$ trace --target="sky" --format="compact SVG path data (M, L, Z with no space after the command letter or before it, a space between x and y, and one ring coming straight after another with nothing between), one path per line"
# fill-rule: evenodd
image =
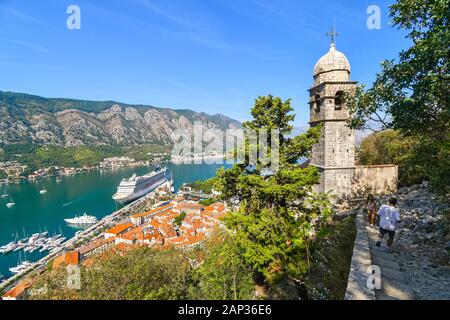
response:
M180 0L0 0L0 90L20 92L44 96L106 101L111 100L132 104L145 104L176 109L189 109L210 114L220 113L241 121L248 120L253 102L258 96L270 94L291 99L297 116L294 124L299 127L306 127L309 116L308 91L313 81L313 68L318 59L328 51L330 40L325 34L335 25L339 36L336 41L337 48L346 54L352 67L352 79L370 85L379 69L379 63L385 59L395 59L400 51L409 45L403 34L389 24L389 6L394 1L374 0ZM374 4L381 8L381 29L370 30L367 26L367 7ZM70 15L66 9L71 5L77 5L81 12L81 30L68 30L66 22Z

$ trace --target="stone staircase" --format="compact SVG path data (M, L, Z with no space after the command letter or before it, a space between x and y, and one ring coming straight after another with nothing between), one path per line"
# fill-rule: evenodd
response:
M414 293L408 285L406 281L404 272L401 270L399 265L396 261L395 256L387 251L385 240L388 237L386 236L381 247L375 245L377 241L379 232L377 228L366 226L366 228L369 240L370 256L371 254L372 265L376 265L380 267L381 273L381 289L375 291L376 300L414 300ZM394 241L393 250L395 250L395 239Z

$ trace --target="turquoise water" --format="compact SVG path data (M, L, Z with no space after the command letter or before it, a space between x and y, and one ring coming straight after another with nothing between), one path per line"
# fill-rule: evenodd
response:
M17 205L9 210L6 206L7 200L0 200L0 246L9 243L18 232L19 238L23 238L24 233L29 236L33 233L46 230L53 234L62 232L66 238L72 238L77 230L66 225L63 219L72 217L85 212L95 216L100 219L116 210L116 205L112 198L121 179L129 177L134 173L141 175L151 171L153 167L140 167L136 168L126 168L85 173L67 177L62 177L62 182L58 183L54 177L47 178L35 183L26 182L15 185L10 185L8 191ZM222 165L179 165L169 164L168 166L172 172L176 191L183 183L211 178ZM10 277L9 268L18 264L19 252L6 255L0 254L0 274ZM36 252L26 254L27 260L36 261L47 254ZM40 188L45 188L48 192L44 196L39 193Z

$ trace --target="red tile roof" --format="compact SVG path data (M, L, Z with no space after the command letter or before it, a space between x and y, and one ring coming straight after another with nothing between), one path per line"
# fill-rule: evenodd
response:
M104 233L112 234L117 235L122 233L126 231L130 228L134 226L132 223L127 223L123 224L118 224L114 226L114 227L110 229L105 231Z
M180 203L177 207L176 205L176 209L181 211L190 209L193 210L203 210L204 208L205 207L197 203Z
M211 205L206 207L205 209L206 211L210 211L215 212L213 211L221 212L225 210L225 208L224 204L220 203L215 203Z
M23 281L2 296L3 299L16 299L18 298L31 286L32 282L30 279L28 279Z
M132 218L136 218L145 217L149 215L155 214L159 212L165 211L170 209L175 205L171 204L169 204L164 206L163 206L146 212L138 214L132 216Z
M71 265L79 265L79 252L80 251L76 250L71 252L67 252L57 257L54 261L52 267L53 270L56 269L62 265L68 266Z

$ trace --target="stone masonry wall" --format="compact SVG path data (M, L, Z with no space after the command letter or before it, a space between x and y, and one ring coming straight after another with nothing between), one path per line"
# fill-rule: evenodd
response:
M326 122L324 125L324 136L325 134L324 145L321 150L324 154L324 165L326 168L331 167L353 167L355 163L355 140L354 131L346 126L346 122Z
M376 299L374 290L368 287L367 282L369 276L368 269L372 264L369 246L369 238L365 227L364 218L361 210L358 210L356 220L357 235L355 241L351 263L351 267L348 278L347 290L346 291L345 300L374 300Z
M354 169L352 168L345 169L344 167L340 169L323 170L323 192L331 192L331 194L339 197L346 196L350 194L352 189L352 178L354 174Z
M357 166L355 170L355 174L353 178L353 188L355 193L359 193L363 192L367 194L368 193L381 194L392 193L397 191L398 178L398 166L394 165L378 165L376 166Z

